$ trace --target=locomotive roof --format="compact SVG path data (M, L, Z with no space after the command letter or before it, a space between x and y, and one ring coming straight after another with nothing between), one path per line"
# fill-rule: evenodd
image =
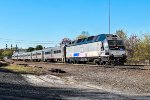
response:
M73 41L72 42L69 46L79 45L84 44L96 42L100 41L104 41L108 36L108 38L111 37L119 37L117 35L109 34L100 34L96 36L92 36L85 38L80 39Z

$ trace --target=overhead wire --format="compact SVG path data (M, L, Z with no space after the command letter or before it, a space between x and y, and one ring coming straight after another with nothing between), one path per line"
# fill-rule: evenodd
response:
M21 40L16 40L12 39L0 38L1 44L2 42L5 43L10 43L14 44L12 43L22 44L26 43L33 44L57 44L61 42L59 41L35 41Z

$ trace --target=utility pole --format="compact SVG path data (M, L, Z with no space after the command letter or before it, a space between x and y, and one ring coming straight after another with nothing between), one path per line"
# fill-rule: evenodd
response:
M110 8L111 4L110 6L110 0L109 1L109 35L110 33L110 23L111 25L110 20L110 12L111 14Z
M17 43L16 45L16 51L19 52L18 49Z
M11 51L13 47L12 48L12 43L11 46Z
M7 43L6 45L6 50L7 48Z

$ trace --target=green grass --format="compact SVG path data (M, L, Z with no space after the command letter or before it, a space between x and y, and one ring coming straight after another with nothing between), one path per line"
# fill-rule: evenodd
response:
M40 70L36 68L31 67L27 67L16 65L9 65L11 66L6 66L1 68L6 69L17 73L28 74L39 74L40 72Z

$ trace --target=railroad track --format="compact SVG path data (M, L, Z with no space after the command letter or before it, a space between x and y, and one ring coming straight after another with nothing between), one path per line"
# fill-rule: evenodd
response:
M108 68L122 69L125 70L150 70L150 66L148 65L125 65L121 66L123 65L119 66L105 65L96 65L91 63L85 64L72 64L60 63L56 63L42 62L26 62L20 61L16 63L26 64L30 64L33 65L31 64L35 65L39 64L50 65L60 65L75 66L82 66L93 67Z

